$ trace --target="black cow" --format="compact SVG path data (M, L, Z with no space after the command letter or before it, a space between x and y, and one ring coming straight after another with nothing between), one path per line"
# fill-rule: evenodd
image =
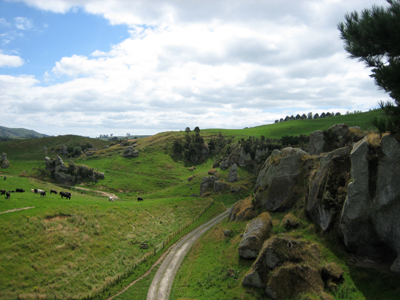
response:
M3 190L0 190L1 195L5 195L6 194L6 190L2 189Z
M10 199L10 193L8 190L6 193L6 199Z
M142 197L138 197L137 200L139 201L143 201L143 198Z
M4 180L6 180L6 178L8 177L4 176Z
M22 193L26 191L23 189L18 189L17 187L16 191L18 194L18 192Z
M53 190L50 190L50 194L54 194L52 193L57 194L57 191Z
M45 196L46 194L46 192L45 191L41 191L40 193L41 197Z
M61 195L61 198L66 197L67 199L71 199L71 193L67 192L62 192L58 193Z

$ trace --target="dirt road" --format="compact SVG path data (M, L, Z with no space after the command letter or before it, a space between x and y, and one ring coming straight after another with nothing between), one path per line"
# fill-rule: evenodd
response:
M197 228L188 234L179 242L175 245L173 247L159 268L152 282L147 295L147 300L168 300L174 278L179 267L183 259L195 242L207 231L228 216L228 210L214 218L208 222Z

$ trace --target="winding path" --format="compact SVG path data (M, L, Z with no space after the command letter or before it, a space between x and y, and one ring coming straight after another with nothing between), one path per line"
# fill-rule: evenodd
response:
M195 229L184 237L176 244L172 248L158 270L150 286L147 296L147 300L168 300L174 278L185 256L196 241L207 231L225 218L228 214L228 210L227 210L211 220Z

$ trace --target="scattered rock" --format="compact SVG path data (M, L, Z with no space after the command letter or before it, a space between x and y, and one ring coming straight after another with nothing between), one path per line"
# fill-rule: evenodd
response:
M193 166L187 169L190 171L193 171L197 169L195 168L197 167Z

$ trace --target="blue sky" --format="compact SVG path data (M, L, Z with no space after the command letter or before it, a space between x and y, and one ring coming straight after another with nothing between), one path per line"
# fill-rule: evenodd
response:
M190 1L176 0L126 1L120 0L0 0L0 104L2 108L1 126L32 129L50 135L77 134L95 137L101 134L154 134L159 132L189 128L241 128L268 124L287 115L329 112L365 111L377 107L378 100L390 100L387 94L377 88L369 76L370 71L357 61L349 59L339 35L337 24L343 20L346 13L371 7L375 4L386 6L385 0L287 0L283 1L273 0L194 0Z
M45 71L50 71L61 58L76 55L89 56L95 49L106 52L110 51L111 47L129 37L128 27L124 25L118 25L110 26L109 21L100 16L86 13L79 7L68 13L55 13L34 8L18 2L0 1L0 19L5 20L0 24L1 48L3 54L13 55L17 54L24 59L25 63L17 68L2 68L0 73L15 76L19 74L26 74L33 75L37 78L43 78Z

